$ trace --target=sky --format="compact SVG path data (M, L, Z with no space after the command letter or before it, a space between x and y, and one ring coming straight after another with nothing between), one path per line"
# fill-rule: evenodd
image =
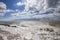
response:
M30 19L44 21L60 21L60 0L52 0L54 1L50 0L32 0L34 1L30 0L0 0L0 21L6 21L19 20L24 19L22 20L27 19L29 19L30 21Z

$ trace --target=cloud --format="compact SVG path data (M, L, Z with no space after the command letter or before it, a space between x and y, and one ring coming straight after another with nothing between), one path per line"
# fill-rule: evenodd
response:
M41 11L41 9L44 10L45 9L46 5L45 6L46 2L42 2L45 0L32 0L34 1L30 0L24 0L21 2L17 2L16 5L18 6L25 5L25 11L31 10L29 9L35 7L33 8L37 8L36 9ZM45 7L43 7L44 5Z
M18 6L24 5L24 3L18 2L15 4Z
M56 8L58 5L58 3L60 0L47 0L48 4L48 7Z
M1 2L0 3L0 9L6 9L6 7L7 7L5 3Z
M42 1L38 0L39 1L35 0L31 1L33 0L27 0L26 4L25 5L25 11L30 11L30 8L34 8L38 10L39 10L43 9L41 8L42 4L41 5ZM33 11L35 11L34 9Z
M1 2L0 3L0 16L4 16L6 12L6 8L7 10L6 6L7 7L5 3Z
M28 12L19 12L11 14L11 17L14 19L34 19L34 18L38 20L39 19L42 21L50 21L54 20L55 21L59 21L60 19L60 13L56 12L52 13L51 12L47 14L43 14L46 12L42 13L38 13L40 14L36 15L37 13L32 12L34 13Z
M51 20L52 21L52 20L57 20L57 21L60 20L59 18L60 18L60 11L59 10L60 10L60 7L58 7L59 6L57 3L59 2L57 1L57 3L56 3L56 1L53 1L54 2L50 1L50 3L49 3L49 0L48 1L47 0L34 0L32 1L32 0L26 0L26 1L24 0L24 2L18 2L16 3L17 6L25 5L25 8L24 11L21 12L19 11L15 13L11 14L12 17L15 19L24 19L24 18L27 18L28 19L28 18L36 18L36 19L44 20L45 19L49 21ZM55 6L58 5L57 7L53 8L53 5ZM54 4L53 3L56 3L56 5ZM52 10L52 9L54 9ZM52 2L52 3L51 2ZM50 4L51 3L51 4ZM50 5L51 5L51 6ZM54 11L53 11L54 10ZM52 12L51 12L52 11ZM38 15L37 15L38 14Z
M58 1L57 2L56 1L53 1L53 2L49 0L34 0L32 1L32 0L22 0L22 2L18 2L15 5L18 6L18 7L22 5L25 5L25 8L24 11L20 12L20 10L17 9L16 10L7 9L7 5L4 3L3 2L0 2L0 16L4 16L7 12L10 12L11 13L11 17L10 18L12 18L12 19L25 19L25 18L36 18L36 19L38 18L38 19L50 19L51 20L52 19L52 20L55 20L58 19L60 17L60 14L59 15L60 11L59 10L60 10L60 7L58 7L59 5L58 5ZM58 5L56 8L53 8L53 3L56 3L56 5ZM52 9L54 10L54 13L51 13L51 11L50 11ZM52 6L50 7L50 5ZM49 13L48 11L50 11ZM51 2L52 2L52 3ZM50 3L51 3L51 4ZM55 5L55 4L54 5Z
M8 12L15 12L16 10L7 9L7 5L5 3L1 2L0 3L0 17L6 16L4 15Z

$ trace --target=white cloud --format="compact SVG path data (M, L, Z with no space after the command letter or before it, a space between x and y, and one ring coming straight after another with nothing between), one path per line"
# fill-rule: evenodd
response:
M42 19L45 18L54 20L58 18L60 17L60 15L57 10L59 10L60 6L59 9L57 6L56 10L55 8L49 8L48 5L49 5L47 1L48 0L25 0L27 1L24 0L24 2L18 2L16 5L18 6L25 5L25 7L24 11L20 12L19 10L17 13L13 13L12 16L14 18L19 18L17 19L24 18L22 19L27 18L38 18ZM54 11L54 13L43 14L44 13L52 9L56 11ZM39 14L41 15L34 15L35 13L35 11L39 11ZM37 14L37 13L36 12L36 14ZM42 12L42 15L41 14ZM60 19L58 19L58 20L59 20Z
M18 6L20 6L24 4L20 2L19 2L15 4Z
M8 12L16 12L16 10L7 9L7 5L5 3L1 2L0 3L0 17L2 17Z
M25 11L29 11L27 10L31 11L28 9L33 8L34 8L40 11L43 11L47 9L48 7L47 0L32 0L34 1L30 0L27 0L26 4L25 5Z
M0 8L5 9L7 8L5 7L7 7L5 3L1 2L0 3Z
M0 16L4 16L6 12L6 8L7 10L6 6L7 7L5 3L1 2L0 3Z
M29 14L28 16L27 12L20 12L20 11L16 13L12 13L11 16L13 19L20 19L29 18Z
M6 12L16 12L16 10L7 9Z
M0 16L4 16L6 12L14 12L14 13L11 13L11 18L15 19L15 18L44 18L44 17L47 18L48 17L48 18L53 18L53 17L60 16L58 13L54 13L54 14L51 13L51 14L43 14L44 13L47 11L47 8L50 10L50 8L48 8L48 2L46 0L23 0L23 2L18 2L16 3L17 6L25 5L25 8L24 11L21 12L19 10L10 10L10 9L7 9L7 5L4 3L3 2L0 2ZM34 14L38 14L38 13L35 13L35 11L39 11L39 14L42 14L42 15L34 15ZM57 11L58 9L53 9L56 10L56 12L59 12ZM16 13L15 13L16 12Z
M46 8L45 9L46 5L46 1L44 0L32 0L34 1L30 0L23 0L23 2L17 2L16 5L18 6L25 5L25 11L28 11L29 9L35 7L33 8L37 8L35 9L42 11L40 10L45 10ZM45 1L45 2L44 3L44 1ZM45 6L45 7L44 8L44 6Z
M34 15L34 11L32 15L31 12L17 12L17 13L13 13L13 14L11 14L11 15L13 19L27 19L30 18L31 20L32 18L36 18L36 19L43 19L44 20L44 18L49 21L49 20L56 20L57 19L57 21L60 20L60 19L58 19L60 17L60 13L54 12L54 13L49 13L49 14L40 14L40 15ZM50 19L48 20L48 19Z

